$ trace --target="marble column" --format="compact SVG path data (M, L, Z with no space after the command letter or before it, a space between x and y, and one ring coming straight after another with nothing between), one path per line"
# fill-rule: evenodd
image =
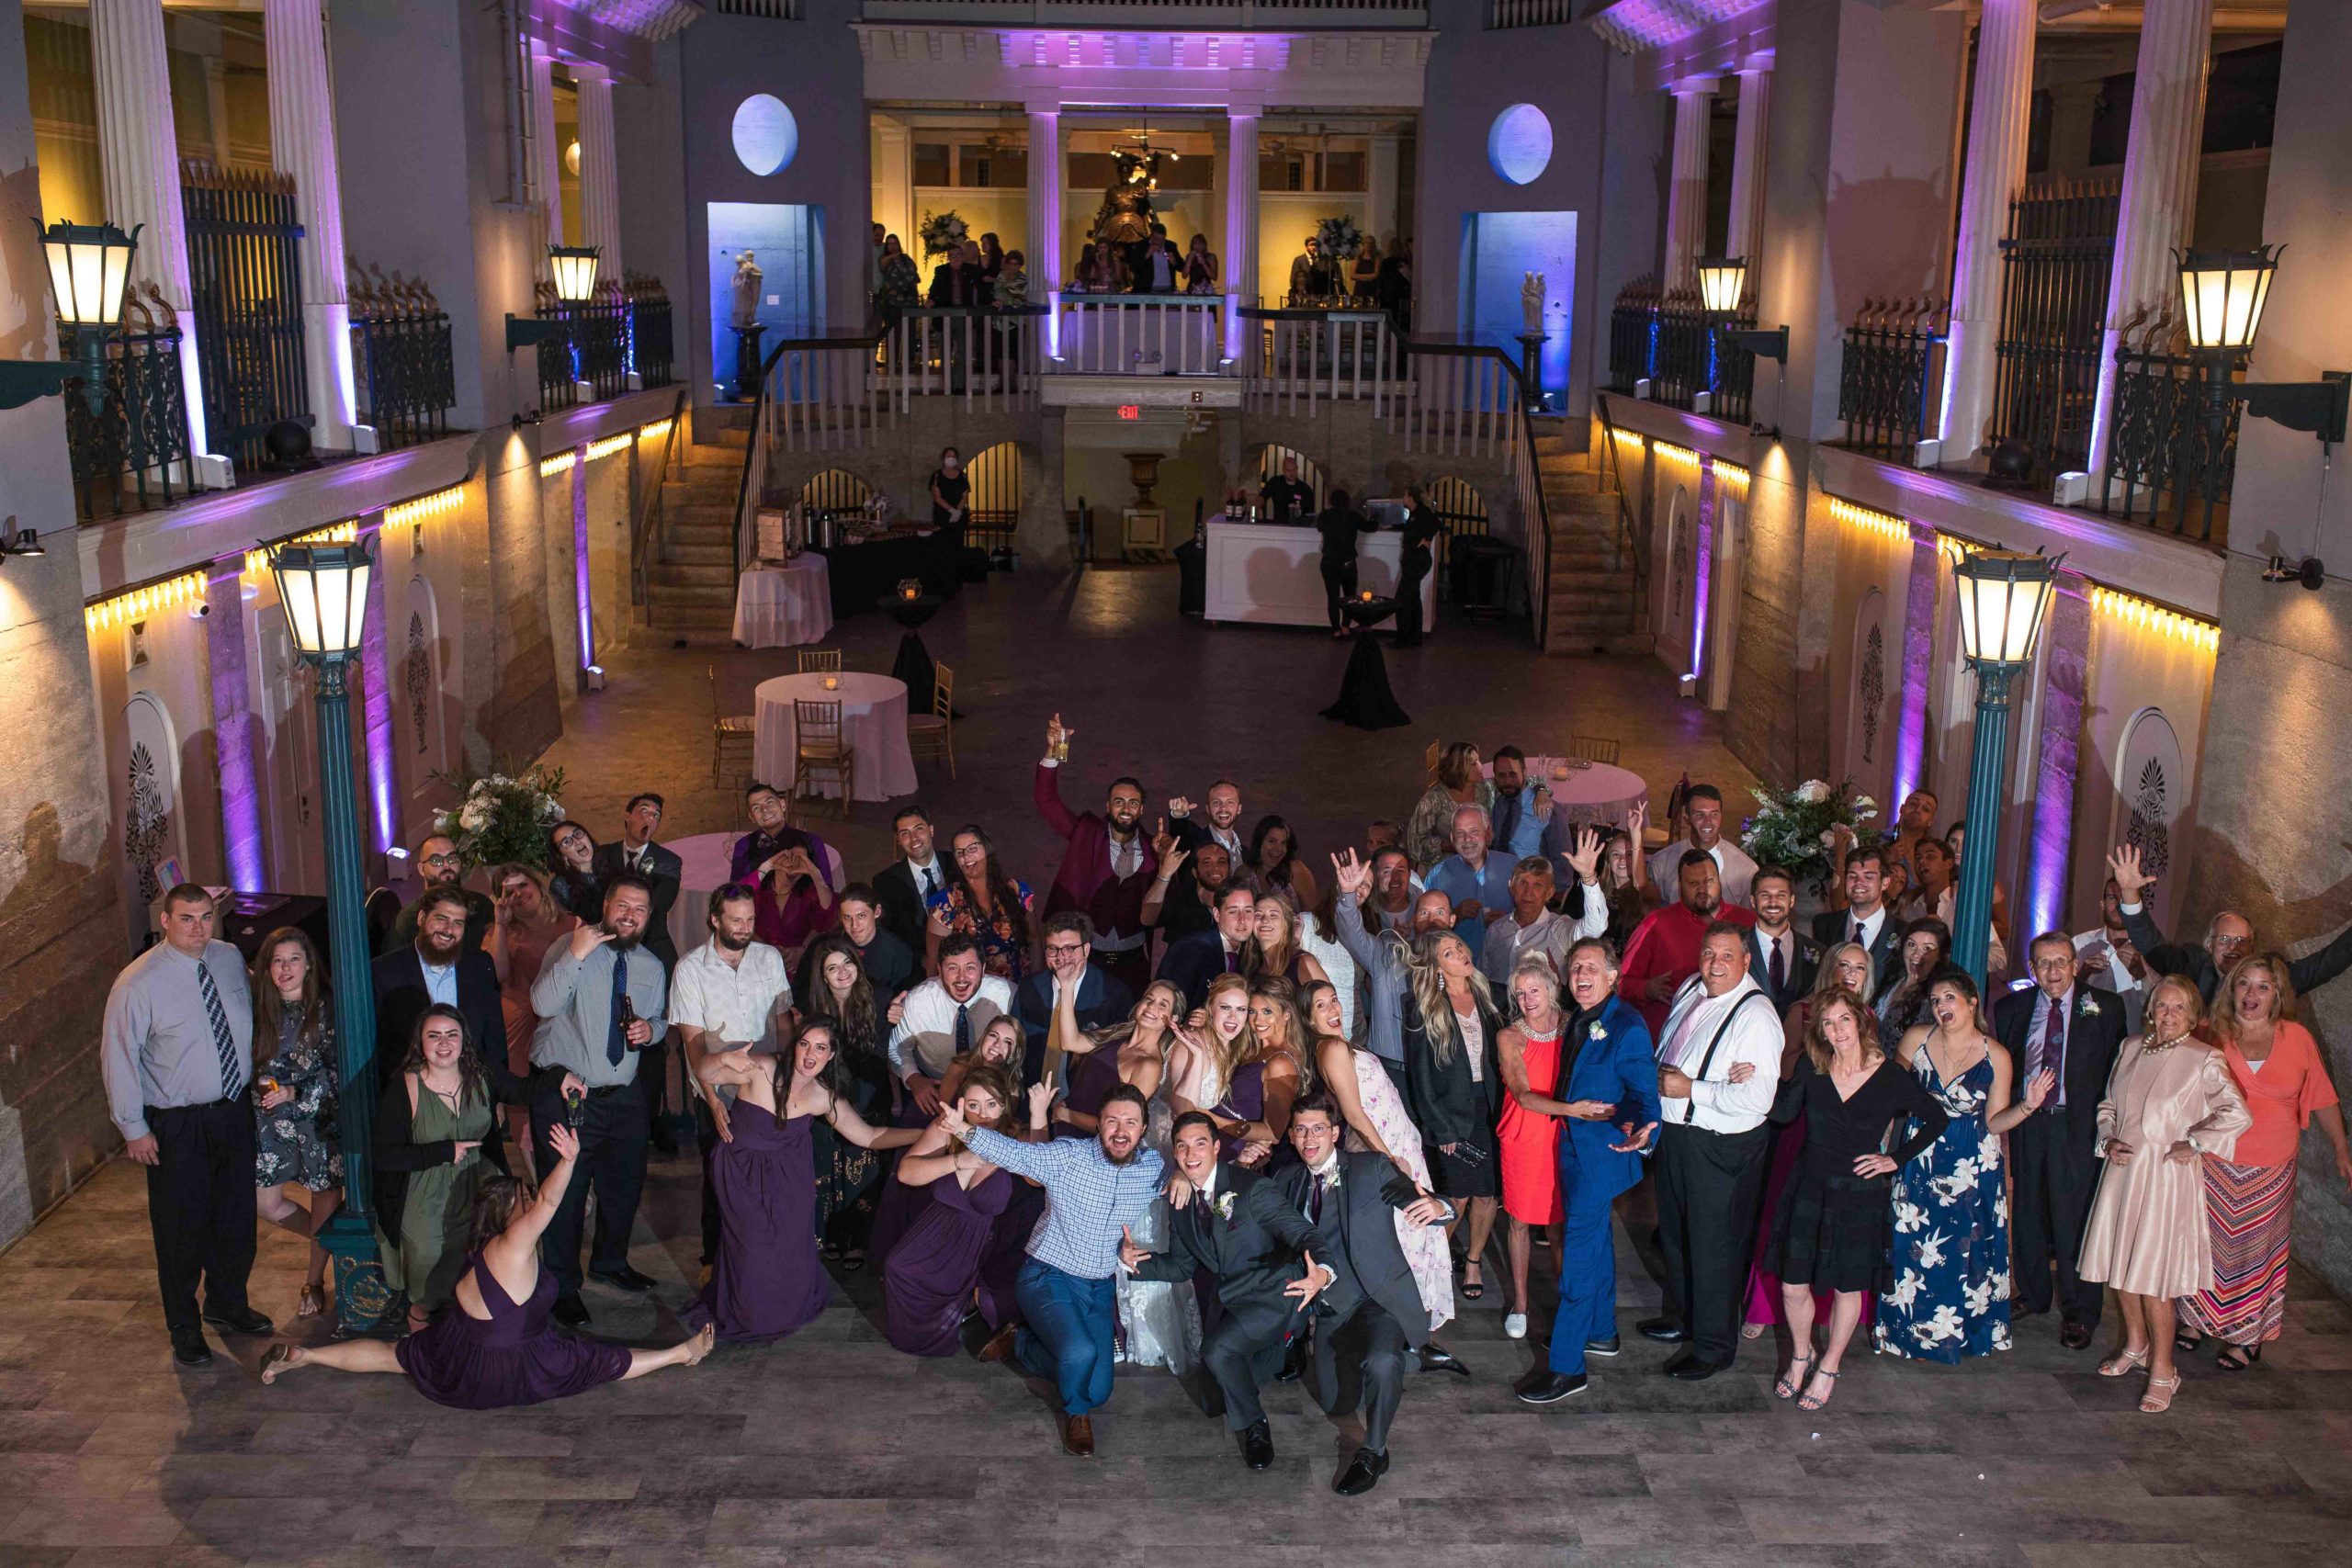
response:
M1369 137L1367 166L1368 197L1366 235L1385 245L1397 230L1399 157L1399 137L1384 133Z
M1026 195L1027 265L1031 302L1054 305L1055 295L1067 280L1061 256L1063 174L1058 106L1051 107L1031 107L1027 114ZM1047 343L1057 344L1057 310L1046 321ZM914 249L914 235L903 234L901 243ZM907 187L910 197L912 187L910 175Z
M581 243L600 249L599 283L618 286L624 276L611 77L605 67L576 63L571 69L576 82L579 111Z
M2086 581L2078 573L2061 570L2041 647L2043 682L2039 707L2037 767L2027 843L2026 919L2018 924L2021 935L2065 927L2070 888L2072 840L2084 712L2087 704L2091 613Z
M1261 111L1255 107L1232 106L1228 110L1226 179L1225 249L1221 284L1227 297L1225 342L1227 356L1240 359L1244 344L1243 323L1238 310L1243 303L1257 299L1257 231L1259 218L1259 136Z
M2141 28L2131 121L2109 292L2108 320L2102 340L2087 475L2102 472L2112 435L2115 353L2123 325L2143 305L2153 313L2179 307L2174 247L2187 244L2193 223L2212 23L2213 0L2147 0Z
M176 138L173 119L166 40L161 0L90 0L93 70L107 219L127 231L138 231L132 282L155 287L179 316L180 353L191 450L201 457L209 449L198 350ZM226 483L225 472L218 472L204 482Z
M1758 259L1764 214L1765 164L1770 94L1771 76L1769 69L1750 69L1740 73L1734 161L1732 168L1727 255L1748 259L1752 269Z
M560 169L561 149L558 146L554 108L553 60L535 51L531 58L532 151L530 171L535 198L541 211L545 232L544 244L561 245L565 240L561 197ZM535 260L535 273L541 276L548 276L544 259Z
M1980 449L1992 412L2002 284L1999 243L2007 227L2009 204L2025 178L2038 0L1983 0L1962 188L1943 408L1939 427L1944 462L1958 464Z
M349 339L347 291L334 113L320 0L266 0L264 18L273 163L294 182L297 214L305 231L297 251L302 293L306 370L314 446L343 451L354 447L356 402ZM356 440L361 450L373 450L372 433Z
M1675 113L1667 228L1667 252L1663 280L1668 288L1695 285L1695 265L1705 245L1708 158L1711 114L1716 79L1710 77L1681 82L1674 87Z

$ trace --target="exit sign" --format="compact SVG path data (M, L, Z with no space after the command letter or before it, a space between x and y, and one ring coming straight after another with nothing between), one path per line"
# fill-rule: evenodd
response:
M1141 417L1141 409L1139 405L1129 404L1117 406L1117 416L1124 421L1138 421Z

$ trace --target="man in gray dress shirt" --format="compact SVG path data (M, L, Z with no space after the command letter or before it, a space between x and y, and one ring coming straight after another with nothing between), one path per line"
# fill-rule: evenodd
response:
M274 1325L247 1303L248 1277L255 1255L255 1122L246 1092L251 1079L253 1007L243 961L232 944L213 940L215 902L203 887L184 884L171 888L164 901L164 940L122 970L109 994L102 1031L102 1070L111 1114L131 1158L146 1168L148 1204L165 1320L176 1361L193 1367L211 1361L201 1325L243 1334L268 1334Z
M605 886L602 922L575 929L567 942L551 947L530 997L539 1021L534 1037L531 1122L537 1168L551 1169L557 1161L548 1132L568 1119L579 1137L578 1172L542 1236L543 1262L559 1282L555 1319L575 1328L590 1319L581 1297L580 1231L588 1191L594 1186L598 1209L589 1270L603 1282L634 1293L651 1290L656 1281L628 1265L628 1246L645 1175L649 1130L645 1104L637 1079L640 1052L665 1034L667 989L662 963L640 942L650 919L652 894L642 877L623 871ZM576 1076L582 1092L576 1111L565 1101L566 1075Z

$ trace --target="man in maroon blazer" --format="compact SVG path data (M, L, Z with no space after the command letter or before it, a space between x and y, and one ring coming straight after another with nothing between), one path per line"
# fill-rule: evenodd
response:
M1089 915L1094 928L1092 963L1139 997L1150 979L1148 930L1140 907L1158 868L1158 857L1140 828L1145 797L1139 782L1125 776L1111 784L1103 813L1073 814L1059 795L1059 756L1073 730L1065 729L1057 713L1049 722L1046 752L1035 770L1035 801L1046 824L1066 841L1066 852L1046 901L1046 915L1074 909Z

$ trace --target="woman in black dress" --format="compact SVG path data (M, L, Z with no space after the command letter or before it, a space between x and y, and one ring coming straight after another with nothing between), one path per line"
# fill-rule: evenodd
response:
M1817 1411L1831 1398L1843 1355L1858 1325L1864 1294L1893 1290L1892 1175L1940 1137L1950 1118L1939 1100L1879 1048L1873 1017L1860 995L1838 987L1818 994L1794 1076L1781 1084L1770 1118L1778 1124L1806 1117L1805 1144L1774 1214L1770 1256L1781 1285L1781 1308L1793 1339L1791 1366L1774 1391L1784 1400L1802 1393L1801 1408ZM1815 1354L1815 1290L1835 1292L1826 1348ZM1890 1152L1882 1152L1891 1127L1907 1119L1913 1122L1912 1133Z
M848 937L835 931L811 943L805 960L802 1026L821 1023L832 1030L842 1097L872 1126L894 1124L899 1083L890 1071L874 989ZM825 1255L849 1272L863 1267L878 1194L888 1170L888 1156L841 1136L828 1124L814 1129L820 1234Z
M963 546L969 515L970 479L962 464L956 448L950 446L943 449L939 467L929 479L929 491L932 502L931 524L944 532L949 559L956 559Z
M1450 930L1428 932L1415 940L1408 953L1401 1010L1408 1110L1422 1134L1435 1189L1468 1213L1461 1295L1473 1301L1483 1295L1482 1261L1500 1195L1496 1131L1503 1086L1495 1052L1503 1020L1467 942ZM1385 941L1403 941L1392 931Z

